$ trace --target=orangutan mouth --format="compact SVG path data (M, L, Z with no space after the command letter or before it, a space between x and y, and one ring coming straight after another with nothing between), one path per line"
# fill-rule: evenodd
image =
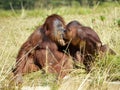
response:
M61 44L59 45L65 46L66 45L64 40L63 39L59 39L58 42Z

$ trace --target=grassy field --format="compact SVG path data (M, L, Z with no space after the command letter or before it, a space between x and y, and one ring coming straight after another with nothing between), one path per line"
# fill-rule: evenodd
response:
M92 8L76 7L63 7L54 9L50 8L49 10L45 9L34 10L30 11L23 9L19 11L8 11L0 10L0 62L0 89L5 90L10 90L15 89L13 90L19 89L19 87L26 86L33 86L42 85L44 86L49 85L52 89L53 90L64 90L76 90L81 87L82 87L82 82L87 82L82 80L91 80L90 86L88 86L90 90L107 90L104 84L107 81L120 81L120 5L116 4L106 4L102 6L97 6L97 5ZM97 59L95 64L93 68L94 69L92 73L88 74L86 74L84 70L80 69L75 69L71 72L70 77L72 77L68 80L65 80L61 82L60 81L56 81L55 76L50 74L42 74L42 71L37 72L29 74L24 76L24 83L18 87L14 84L12 81L12 77L11 70L14 66L17 54L20 47L23 43L28 37L35 29L35 27L43 23L45 19L48 15L52 14L54 13L61 15L64 19L65 19L66 23L73 20L77 20L81 22L81 23L94 29L98 34L101 40L104 44L108 44L112 49L116 51L117 55L116 56L106 55L105 57Z

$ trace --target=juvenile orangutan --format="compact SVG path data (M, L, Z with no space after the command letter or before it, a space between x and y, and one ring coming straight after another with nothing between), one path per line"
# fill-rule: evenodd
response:
M100 51L104 53L107 51L107 47L109 46L102 45L102 43L99 37L95 31L89 27L84 26L77 21L71 21L71 22L67 24L66 28L65 35L64 37L67 42L70 42L69 48L70 54L78 60L79 61L84 63L82 64L84 64L87 71L88 73L91 69L91 65L93 61L94 61L96 56L98 55ZM109 51L111 54L115 54L115 52L111 49L109 49Z

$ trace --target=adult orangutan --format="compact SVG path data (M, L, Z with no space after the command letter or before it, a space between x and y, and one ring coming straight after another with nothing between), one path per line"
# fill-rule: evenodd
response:
M63 36L65 28L65 23L62 17L58 15L55 14L48 16L45 21L43 25L39 26L29 37L26 41L21 47L19 51L17 56L15 70L14 68L13 72L16 77L16 82L21 82L22 80L22 76L23 74L35 71L37 71L42 68L43 65L41 65L40 60L45 60L45 57L43 59L38 58L42 56L37 56L43 52L40 50L44 50L43 55L45 56L46 46L47 47L52 51L50 52L56 52L58 53L59 61L62 60L62 57L68 58L67 56L62 53L62 54L61 56L61 52L58 51L57 46L58 45L65 45L65 43L63 39ZM58 55L55 53L53 53L53 55ZM60 52L60 57L59 55ZM48 44L45 44L46 43Z

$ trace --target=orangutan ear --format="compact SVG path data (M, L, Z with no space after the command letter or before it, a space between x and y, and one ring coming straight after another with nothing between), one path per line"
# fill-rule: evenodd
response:
M49 35L50 34L50 30L45 30L45 35Z
M84 33L82 29L78 29L77 32L77 36L82 40L84 40L86 36L86 35L85 31Z
M44 24L43 27L45 35L49 35L50 34L50 30L49 29L48 24Z

